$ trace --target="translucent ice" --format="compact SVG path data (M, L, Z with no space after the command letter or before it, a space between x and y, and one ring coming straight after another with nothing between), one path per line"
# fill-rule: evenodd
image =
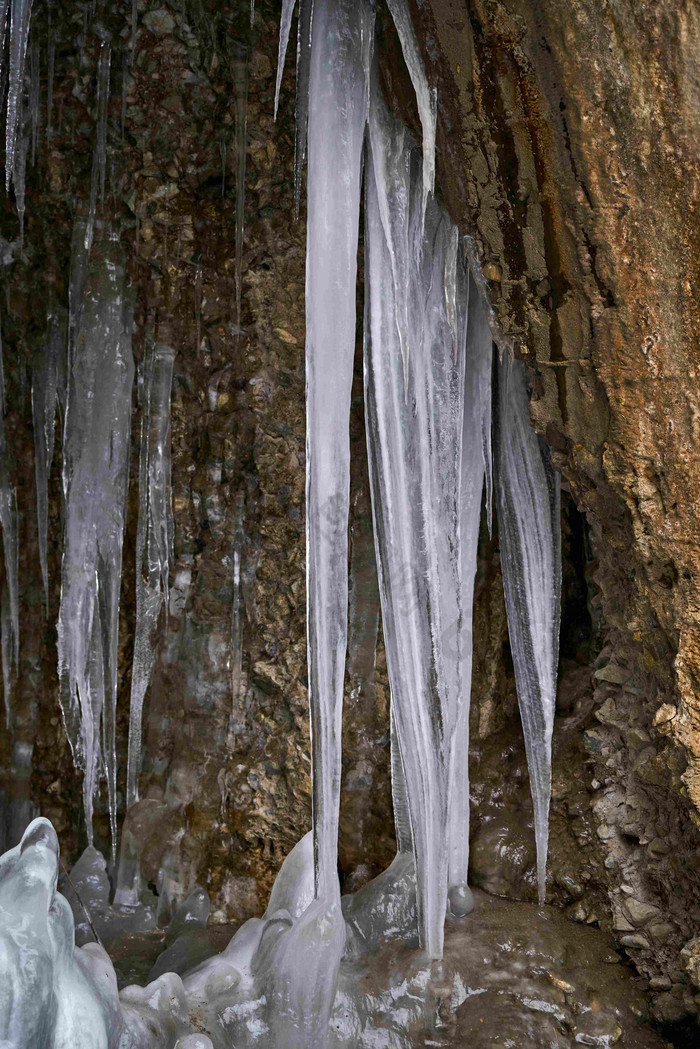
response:
M116 1049L122 1026L114 969L106 953L95 943L83 949L74 947L72 914L66 899L56 891L58 862L58 843L53 827L46 819L36 819L27 828L19 845L0 857L0 1044L25 1049L48 1045L55 1049Z
M456 917L471 910L472 900L467 884L469 853L469 717L471 685L473 634L472 628L474 588L483 487L487 468L490 476L490 436L487 444L484 438L485 427L490 434L492 341L487 314L471 275L469 281L467 331L466 386L461 443L461 463L459 540L461 559L462 615L462 635L461 644L463 701L460 705L454 738L451 765L449 843L449 891L450 909Z
M315 4L310 77L308 203L306 296L307 466L307 575L309 688L312 729L313 771L312 778L317 897L327 902L338 897L337 852L342 701L347 633L347 529L349 502L349 416L355 340L355 300L362 151L367 113L369 56L371 52L374 13L369 4L352 0L328 0ZM325 945L332 954L333 935ZM315 920L323 923L323 906Z
M7 101L6 144L6 187L8 192L15 168L15 151L22 104L22 92L32 4L32 0L9 0L10 11L9 58L9 75ZM2 0L0 11L3 40L5 23L8 6L8 0Z
M106 773L113 841L116 846L116 779L115 724L117 677L117 639L122 550L128 472L133 364L131 349L132 322L119 237L106 230L100 230L86 269L85 289L80 305L71 302L71 315L76 324L70 355L63 463L65 514L61 601L58 626L58 651L63 713L76 764L84 771L83 796L89 840L92 844L92 804L103 762Z
M552 469L548 447L529 424L529 400L525 369L521 362L504 359L499 363L494 433L497 480L496 487L501 557L509 630L520 712L523 725L534 811L539 898L545 900L549 805L551 790L551 747L556 694L561 590L560 494L559 475Z
M461 452L464 409L467 284L464 261L457 249L456 231L431 196L425 206L417 153L403 129L396 124L378 93L375 76L370 107L370 145L366 192L366 269L365 396L371 484L387 658L392 694L393 740L392 767L401 789L393 788L400 812L408 808L416 865L421 941L433 958L441 955L448 886L448 825L451 767L456 727L463 722L469 692L465 685L464 647L467 636L463 596L461 546ZM407 806L401 799L404 783Z
M5 573L5 586L3 590L1 620L3 677L7 726L11 726L11 698L12 676L17 667L19 648L19 556L18 523L16 492L10 476L10 460L4 429L5 395L3 378L0 408L0 525L2 533ZM0 374L4 374L2 363L2 347L0 342Z
M167 608L169 596L169 572L172 555L173 528L171 500L170 404L175 351L167 345L159 344L153 349L147 350L140 373L141 426L139 476L139 511L137 531L136 572L137 613L132 675L127 776L127 807L138 801L138 780L141 758L142 708L155 657L155 634L162 606Z

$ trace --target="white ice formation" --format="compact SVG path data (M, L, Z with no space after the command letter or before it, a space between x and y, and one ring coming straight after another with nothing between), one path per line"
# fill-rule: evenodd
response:
M132 389L134 370L131 348L132 314L118 234L99 228L91 252L86 251L83 237L84 223L79 221L71 272L71 339L69 347L67 399L63 457L63 483L65 506L61 599L58 626L58 650L63 716L76 763L84 771L83 798L89 840L91 844L93 800L102 771L106 776L114 848L116 844L116 774L115 729L117 681L117 639L122 550L128 475Z
M504 359L499 363L495 419L496 486L501 555L510 640L526 748L534 812L539 900L543 904L545 895L549 808L551 789L551 748L555 706L561 593L560 476L553 470L547 445L529 426L527 378L522 363Z
M169 594L169 572L172 559L173 530L171 484L170 424L171 393L175 351L171 346L160 343L147 349L140 369L139 386L141 409L140 459L139 468L139 509L136 558L136 590L137 608L131 690L127 776L127 808L138 800L138 779L141 757L142 709L155 657L155 635L162 607L168 608Z

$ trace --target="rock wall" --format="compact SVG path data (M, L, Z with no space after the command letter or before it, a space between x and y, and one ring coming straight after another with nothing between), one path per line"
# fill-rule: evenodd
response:
M555 461L593 536L596 567L594 575L604 636L591 695L597 722L583 733L605 903L614 932L658 991L658 1015L674 1020L696 1009L697 979L689 982L679 948L698 927L700 788L698 527L695 500L699 473L697 373L700 356L696 286L700 243L695 211L699 176L700 107L698 11L692 3L575 0L565 5L547 0L432 0L411 4L430 78L439 91L438 178L450 210L472 239L490 301L497 341L530 364L533 388L532 421L553 448Z

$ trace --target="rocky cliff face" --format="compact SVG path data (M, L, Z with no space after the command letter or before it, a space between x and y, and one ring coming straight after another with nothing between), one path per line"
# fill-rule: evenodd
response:
M700 48L697 11L691 3L605 3L502 0L433 0L412 5L428 70L439 91L439 182L453 215L472 237L493 308L495 337L530 365L534 392L531 418L555 452L555 461L594 538L594 582L605 644L595 669L595 717L600 724L584 731L594 811L614 930L637 962L664 990L657 1007L670 1016L692 1007L698 984L682 987L680 946L697 925L700 734L698 730L698 529L694 495L698 484L696 372L699 364L697 281L700 235L695 215L699 176L700 100L697 65ZM642 893L645 907L629 905Z
M95 129L95 77L100 39L111 33L114 54L108 130L109 184L105 216L120 228L136 297L135 356L155 337L176 347L172 418L175 554L171 600L145 709L141 799L123 825L139 849L144 877L159 891L164 914L197 883L208 889L217 920L237 921L262 910L281 858L311 824L304 593L304 215L293 221L293 72L286 71L278 120L272 123L279 3L259 0L251 30L248 1L140 2L135 54L131 58L131 3L53 12L52 26L39 8L34 29L42 78L42 122L36 166L28 174L26 240L20 253L14 201L2 206L0 234L15 247L5 253L3 331L13 471L21 512L21 665L13 693L13 740L0 724L4 797L22 795L55 823L64 852L76 856L84 844L79 794L58 707L55 629L60 580L60 464L56 458L51 480L50 619L44 619L37 551L29 381L32 355L44 336L48 294L65 307L73 212L88 197ZM533 423L548 440L564 480L565 594L561 677L556 721L550 895L576 921L602 925L651 981L658 1017L677 1022L697 1011L700 865L700 738L696 675L700 675L695 489L700 469L695 437L698 309L696 305L700 25L691 3L425 0L410 4L430 79L438 91L438 186L451 213L468 235L492 305L495 338L531 365ZM381 636L364 445L359 356L352 419L351 592L340 857L346 887L356 888L386 865L394 849L388 769L388 688ZM501 591L497 538L482 536L475 622L476 652L472 724L473 880L492 892L531 899L534 855L529 795ZM120 636L119 786L123 796L135 605L138 427L134 428ZM237 315L235 244L238 160L235 131L244 46L249 70L241 323ZM378 5L384 86L410 125L417 126L410 86L383 4ZM47 133L47 48L55 34L52 134ZM103 806L97 820L98 845L108 852L108 820Z

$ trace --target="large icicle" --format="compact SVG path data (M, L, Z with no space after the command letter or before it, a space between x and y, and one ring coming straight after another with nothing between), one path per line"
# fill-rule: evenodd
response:
M347 632L348 575L347 570L349 491L349 418L355 341L356 279L362 150L367 112L367 71L373 32L373 8L362 0L315 0L310 83L308 203L306 298L307 466L307 596L309 684L312 732L312 776L316 893L319 900L338 897L337 858L342 704Z
M35 471L40 564L44 587L47 619L49 612L49 590L47 552L48 520L48 481L53 457L55 433L55 418L59 395L59 383L65 379L66 323L55 313L49 317L47 335L37 354L32 369L32 398L35 456Z
M528 392L524 365L506 358L498 366L498 388L495 403L495 433L496 485L502 571L517 691L524 733L533 802L537 857L538 892L541 904L545 899L549 808L551 788L551 747L556 694L561 592L560 477L552 468L548 447L530 426Z
M131 347L131 312L127 295L123 257L117 234L100 230L89 259L85 260L84 220L77 221L71 277L71 319L75 325L69 365L63 468L65 515L61 602L58 625L58 649L62 709L76 764L84 771L83 796L89 844L92 840L93 799L103 763L106 772L114 851L116 844L116 778L115 731L118 613L128 464L133 366ZM75 302L87 266L82 303Z
M9 70L6 133L6 187L8 191L14 175L17 130L21 112L25 62L31 16L32 0L10 0ZM4 30L7 8L7 0L3 0L3 5L0 10L3 32L2 36L4 40Z
M399 36L403 54L416 95L423 136L422 149L423 171L422 210L424 216L428 195L434 191L435 167L435 145L436 135L437 101L435 90L430 88L425 72L409 10L407 0L387 0L389 8Z
M464 698L462 654L463 626L460 556L460 455L465 389L465 322L467 286L463 260L457 256L456 230L430 197L423 213L423 186L417 153L402 127L390 117L374 79L372 91L366 209L367 291L370 320L365 349L365 391L370 472L382 600L382 611L396 733L393 767L400 780L403 772L415 854L420 931L423 945L432 957L441 957L448 888L448 820L452 740ZM402 357L402 321L411 340L411 353ZM394 785L397 807L402 808L400 783Z
M492 340L487 313L471 275L469 279L466 374L466 394L463 417L460 501L461 505L460 538L462 605L462 629L461 652L463 662L462 677L463 700L460 706L453 747L450 794L449 865L450 905L452 913L458 916L472 907L472 897L467 885L469 854L469 722L473 645L473 606L482 497L488 453L483 442L484 419L487 418L490 432L491 395Z
M142 406L139 476L139 512L137 534L136 592L137 602L136 629L131 690L126 800L128 808L138 800L138 778L141 760L142 709L155 657L154 637L163 602L168 602L173 530L171 499L170 411L172 381L175 351L170 347L159 343L145 358L140 382Z

